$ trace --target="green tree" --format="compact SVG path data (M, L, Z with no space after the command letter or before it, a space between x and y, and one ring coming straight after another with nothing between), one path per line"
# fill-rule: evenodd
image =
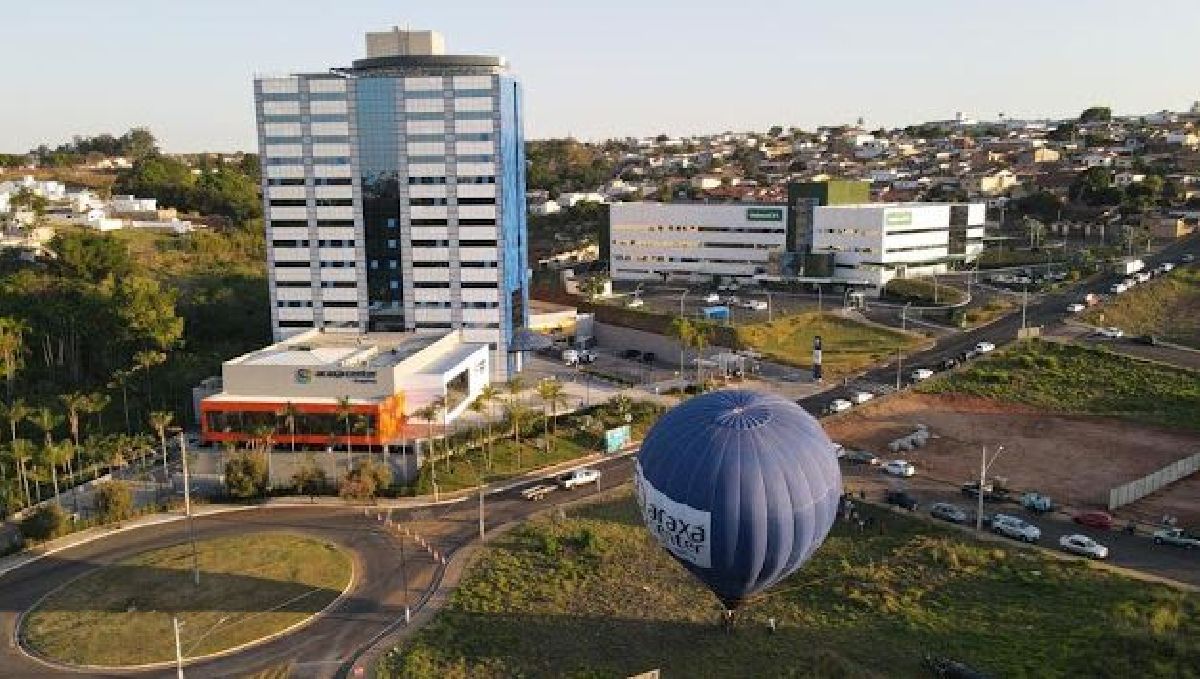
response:
M267 465L265 456L259 451L235 451L225 463L225 482L227 490L231 497L239 499L248 499L261 496L266 492L267 484Z
M8 401L12 404L15 379L18 371L24 365L25 335L28 331L28 327L26 323L18 319L8 318L0 318L0 369L5 377Z
M292 402L288 401L282 409L276 413L277 417L282 418L289 431L291 453L294 455L296 451L296 427L297 419L300 414L299 410Z
M26 439L14 439L10 444L10 452L17 466L21 481L25 502L24 506L28 507L33 504L31 495L28 469L29 465L35 458L35 449L34 443Z
M81 448L81 416L89 406L89 396L79 392L66 393L59 396L65 410L69 432L74 445L76 468L80 461L79 456ZM73 475L75 470L71 470Z
M132 516L134 507L134 499L131 485L125 481L115 480L97 484L95 490L95 500L96 510L102 523L112 523L124 520Z
M1095 122L1107 122L1111 120L1112 116L1111 108L1106 106L1093 106L1084 110L1079 117L1080 124Z
M487 468L489 472L492 466L493 438L493 422L495 418L494 407L499 399L500 393L498 389L490 383L483 386L480 391L477 401L481 403L487 410L487 423L488 441L487 448L488 452L487 459Z
M174 417L173 413L166 411L151 411L148 416L148 424L157 436L161 447L160 449L163 457L163 465L164 483L169 477L167 440L166 433L168 428L173 424Z
M37 508L20 523L20 531L27 540L44 541L66 534L69 529L67 517L61 507L56 504L48 504Z
M306 458L304 462L293 475L293 483L298 493L309 495L313 499L324 490L327 484L327 474L317 463L314 456L310 454Z
M390 486L392 478L390 469L385 465L381 464L370 458L365 458L358 461L348 474L339 491L340 495L345 498L361 500L371 499L375 497L380 489Z
M56 255L55 266L65 276L96 283L107 280L120 280L129 276L133 270L133 262L127 249L123 243L112 236L91 231L70 230L58 232L50 242L49 247Z

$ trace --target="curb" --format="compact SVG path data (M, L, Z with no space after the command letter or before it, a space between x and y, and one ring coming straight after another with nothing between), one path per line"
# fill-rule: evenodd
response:
M33 611L46 599L58 591L92 573L98 569L93 569L63 583L44 595L27 609L19 614L15 622L12 642L14 647L24 656L41 664L59 671L67 671L81 674L99 671L125 673L167 668L177 666L176 661L171 660L145 664L114 666L82 664L76 665L61 663L42 656L27 649L21 638L21 627L26 614ZM238 653L252 647L269 642L302 629L326 614L352 591L359 582L359 573L361 569L356 558L352 560L352 568L350 581L337 597L319 611L283 629L239 645L201 656L186 657L181 660L183 666L196 664Z

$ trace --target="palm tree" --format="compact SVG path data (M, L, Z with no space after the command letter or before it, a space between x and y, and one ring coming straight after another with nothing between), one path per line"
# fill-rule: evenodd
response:
M164 458L163 462L164 482L167 480L169 472L168 467L168 457L166 431L171 425L173 421L173 413L166 411L153 411L149 413L148 422L159 438L162 453Z
M23 363L23 356L25 348L24 337L29 328L23 321L9 318L0 318L0 369L3 373L6 382L7 394L7 400L11 403L13 399L13 387L16 375Z
M62 504L58 482L57 473L57 467L70 459L72 447L69 441L65 441L54 443L52 439L48 438L42 449L43 459L46 465L48 465L51 473L52 483L56 500L61 508Z
M487 426L488 434L488 449L487 470L491 471L493 440L492 429L494 417L494 406L499 397L499 390L493 385L489 383L483 386L477 398L488 410Z
M290 447L293 454L296 452L295 442L296 432L296 420L300 412L293 403L289 401L285 405L277 414L277 416L283 418L289 430L290 436Z
M153 407L152 381L150 371L155 367L166 361L166 354L155 351L140 351L135 354L133 359L134 363L133 372L142 371L145 375L147 394L146 404L148 409Z
M60 395L60 399L65 409L70 433L74 446L75 467L79 467L80 441L80 416L89 406L89 396L79 392L73 392ZM73 467L70 471L72 478L75 471Z
M10 444L10 449L17 466L18 472L21 478L21 484L24 491L25 501L25 506L31 506L32 502L29 485L29 477L27 464L34 459L35 448L33 443L26 439L14 439Z
M509 396L509 403L506 409L511 413L517 413L517 417L513 417L513 430L514 440L519 453L520 446L519 411L520 407L519 394L525 387L524 380L519 376L515 376L506 381L505 388Z
M556 415L558 407L567 405L562 384L553 379L542 379L537 386L537 395L543 404L544 410L545 452L549 455L550 447L551 425L556 432Z
M427 423L427 445L430 467L432 473L434 470L434 425L440 409L436 399L413 412L416 416Z
M267 465L267 480L266 487L269 492L271 488L272 456L271 455L274 445L274 439L275 427L268 424L263 424L254 427L250 433L252 445L257 452L261 452L265 454Z
M111 399L108 395L101 392L94 392L87 395L85 401L86 404L82 411L86 414L93 414L97 416L95 426L97 432L103 433L103 427L102 416L104 409L108 407Z
M15 442L17 439L17 428L21 422L28 418L31 413L31 409L26 405L22 399L17 398L12 400L11 404L6 405L0 401L0 418L6 419L9 424L11 436L10 442ZM14 464L18 466L17 472L19 477L25 477L19 465L15 460ZM27 482L22 481L23 485L27 488Z
M522 467L521 460L521 452L519 434L521 420L524 414L524 408L519 402L514 399L507 399L504 404L504 412L511 422L516 444L516 467L518 470Z
M482 399L477 397L477 398L469 403L468 408L472 413L478 416L483 416L486 409L486 407ZM483 425L479 425L474 428L474 434L475 444L482 444L479 434L483 431ZM481 452L484 450L483 445L480 445Z
M345 427L346 467L346 474L349 474L351 461L351 442L350 442L352 422L354 411L352 406L350 396L338 397L335 410L335 418L342 421ZM331 440L333 436L331 432Z
M131 434L131 424L128 400L128 384L133 374L132 370L118 369L114 371L112 379L107 385L109 389L118 387L121 389L123 409L126 429L126 434Z
M684 316L679 316L672 320L668 330L668 335L676 338L679 342L681 347L680 352L680 377L685 379L685 356L686 350L692 347L695 341L697 330L696 326L691 320Z

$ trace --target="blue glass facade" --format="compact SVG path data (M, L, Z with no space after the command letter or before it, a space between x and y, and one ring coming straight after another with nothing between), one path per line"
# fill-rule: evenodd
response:
M526 165L523 129L522 95L520 84L512 77L502 75L499 79L499 163L501 207L503 274L501 294L502 313L501 328L507 344L512 347L515 331L528 326L527 231L526 186ZM510 374L519 370L517 355L510 353L508 357L508 370Z
M372 329L403 331L404 321L402 267L398 266L400 255L398 240L402 199L400 181L407 182L407 177L401 177L398 130L401 125L397 115L396 98L397 79L390 77L364 77L356 81L356 118L358 134L359 172L361 179L368 295Z

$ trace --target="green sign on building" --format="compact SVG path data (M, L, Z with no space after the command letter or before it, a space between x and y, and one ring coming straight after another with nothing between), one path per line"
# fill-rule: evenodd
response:
M912 224L912 215L911 211L905 210L903 211L890 211L885 214L885 226L908 226Z
M771 221L776 222L783 221L783 208L748 208L746 214L747 221Z

